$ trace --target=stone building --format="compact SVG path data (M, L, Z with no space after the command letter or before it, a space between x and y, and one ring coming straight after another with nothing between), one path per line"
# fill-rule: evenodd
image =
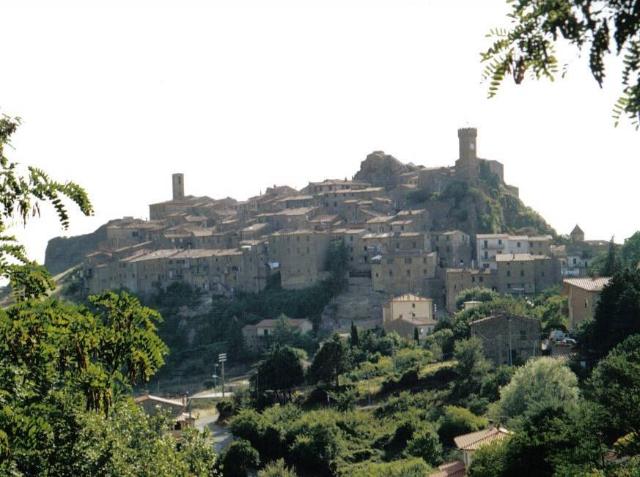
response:
M482 342L485 355L496 365L521 363L532 357L540 355L541 322L537 319L506 314L498 314L470 322L470 332L472 337L478 337Z
M498 292L503 293L525 295L539 293L552 286L560 282L559 268L556 261L550 257L537 255L532 255L528 253L522 253L520 254L500 254L496 256L496 262L497 266L496 273L496 288Z
M404 251L395 251L391 253L377 256L372 259L371 264L373 290L393 294L398 294L410 292L416 293L431 294L433 286L430 281L436 278L436 267L437 253L423 250L408 250Z
M437 323L433 317L433 303L431 299L412 294L405 294L393 298L383 305L383 327L388 332L393 331L408 339L413 339L416 328L420 339L431 333Z
M315 207L301 207L303 208L287 209L274 212L269 212L256 215L256 220L260 223L265 223L269 225L272 230L278 230L285 229L289 230L294 229L310 228L310 220L318 214L319 209Z
M278 262L282 288L297 289L312 286L328 276L326 272L326 261L331 237L330 233L310 230L294 230L292 231L281 231L273 233L269 239L269 252L270 260Z
M462 231L456 230L451 231L437 232L430 232L431 249L438 253L438 265L442 268L463 268L472 266L472 248L470 236Z
M576 330L579 324L587 320L593 319L595 311L601 291L609 282L611 278L605 277L599 278L583 278L565 279L563 282L563 294L568 297L569 319L569 329Z
M280 319L265 319L253 325L247 325L242 328L242 332L245 345L250 349L255 351L268 348L272 341L275 332L279 325ZM302 334L310 333L313 329L313 324L307 319L294 319L285 317L284 324Z

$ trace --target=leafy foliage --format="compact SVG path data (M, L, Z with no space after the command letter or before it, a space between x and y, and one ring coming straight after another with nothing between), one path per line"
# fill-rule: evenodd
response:
M578 384L576 375L561 361L547 357L544 357L528 361L524 366L518 369L508 385L500 390L500 400L492 411L495 422L506 422L510 425L514 425L545 407L550 407L571 410L578 404Z
M11 137L16 131L20 123L20 119L2 115L0 119L0 277L8 278L12 287L14 298L21 301L42 296L54 288L53 280L45 269L28 259L23 245L17 242L14 236L6 235L8 222L14 218L19 218L25 225L29 217L39 215L42 202L53 206L63 228L69 228L69 212L64 200L76 204L84 215L90 215L94 212L86 192L83 188L72 182L61 183L53 180L43 171L34 167L27 167L26 174L22 174L18 164L10 161L5 155L5 147L10 144Z
M347 371L349 363L349 352L348 348L341 338L336 334L322 345L315 357L308 372L308 376L312 383L316 383L320 381L327 383L332 383L335 379L335 385L339 387L339 375Z
M303 351L287 346L282 346L276 345L261 363L259 367L257 376L259 381L255 382L259 389L268 389L276 391L286 391L290 398L290 393L292 388L301 384L304 382L304 372L301 361L307 355Z
M613 115L617 125L622 115L626 115L636 126L640 127L640 11L636 1L621 2L616 0L556 0L552 2L541 0L523 0L512 3L510 15L511 27L507 29L492 29L488 35L494 42L481 56L486 65L483 75L489 82L489 97L495 96L505 77L511 76L517 85L522 83L527 76L534 79L547 78L553 80L559 72L559 61L555 47L560 39L588 53L589 68L596 82L602 87L606 75L605 59L613 47L615 54L622 57L623 65L621 76L622 92L613 109Z

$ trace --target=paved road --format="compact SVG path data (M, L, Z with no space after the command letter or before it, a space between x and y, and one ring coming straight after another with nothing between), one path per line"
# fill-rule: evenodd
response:
M219 416L216 412L215 414L207 415L200 418L196 419L195 426L200 430L209 429L213 440L213 446L216 453L219 454L229 446L233 439L232 434L225 428L217 424L217 420Z

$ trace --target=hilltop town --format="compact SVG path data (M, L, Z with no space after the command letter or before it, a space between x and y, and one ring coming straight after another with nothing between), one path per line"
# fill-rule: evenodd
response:
M478 157L476 128L458 129L459 155L453 166L434 168L405 164L382 152L370 153L352 179L330 179L310 183L300 191L285 185L268 187L265 193L242 201L188 195L184 174L177 173L172 176L172 199L149 205L149 220L127 217L111 221L89 236L52 240L47 248L46 265L55 273L80 263L83 289L89 294L111 289L127 289L140 295L153 293L177 282L186 283L208 295L232 296L238 292L261 292L275 278L283 289L302 289L316 284L328 277L327 258L333 245L342 244L346 251L349 284L343 298L335 297L332 312L323 313L323 327L339 330L354 320L367 327L381 323L383 303L390 297L409 293L432 300L436 317L456 310L455 297L468 288L485 287L503 294L532 295L559 283L563 277L585 276L591 259L608 244L601 241L585 241L584 233L577 225L568 237L560 237L540 216L521 204L516 187L505 183L503 163Z

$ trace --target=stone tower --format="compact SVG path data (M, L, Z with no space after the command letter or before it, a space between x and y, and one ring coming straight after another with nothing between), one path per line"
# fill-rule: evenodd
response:
M184 199L184 173L174 173L172 176L172 182L173 200L180 200Z
M459 147L459 159L468 160L477 158L476 146L477 130L476 128L462 128L458 129Z

